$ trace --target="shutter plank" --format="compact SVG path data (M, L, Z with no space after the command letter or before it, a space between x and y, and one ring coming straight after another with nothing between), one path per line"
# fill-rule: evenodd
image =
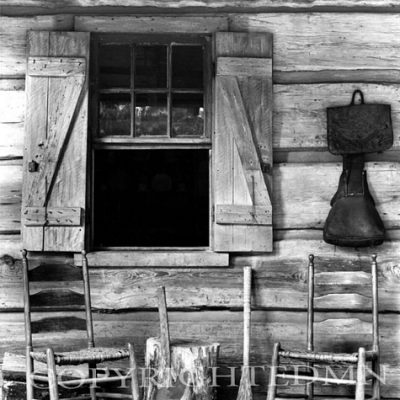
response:
M270 182L272 155L271 115L272 109L271 58L271 35L227 32L229 33L216 33L217 66L216 73L216 113L214 143L214 249L214 251L272 251L271 201L266 182ZM267 178L263 174L263 170L268 171Z
M45 181L37 181L36 176L39 172L33 173L28 173L28 163L32 161L40 163L43 158L43 146L39 146L40 143L44 143L47 135L47 119L48 89L49 77L40 77L34 78L26 75L26 98L25 137L23 159L23 175L22 204L27 207L36 206L40 203L36 202L35 193L40 197L45 196ZM43 227L23 226L22 233L23 243L24 247L33 251L43 251L44 231ZM48 56L49 52L49 32L35 32L37 33L28 35L28 54L35 56Z
M39 163L38 172L28 172L26 163L24 167L24 174L27 183L24 187L24 198L22 213L27 212L26 207L47 208L44 227L33 226L28 224L43 222L43 217L23 225L24 245L28 250L55 251L80 251L84 245L84 217L86 188L87 134L87 74L89 55L89 34L76 32L30 32L29 37L30 42L35 42L38 49L29 51L27 82L32 82L28 92L28 114L43 113L42 131L39 136L36 132L38 121L34 117L28 123L26 136L29 144L26 155L27 162L33 158ZM45 82L42 92L46 94L37 104L30 100L36 98L36 92L40 82ZM43 232L39 238L25 240L30 231L33 237L38 232ZM46 51L42 48L43 44L38 40L42 36L47 36ZM38 66L32 67L34 58ZM61 219L59 213L60 209L63 214ZM77 210L72 214L70 209Z

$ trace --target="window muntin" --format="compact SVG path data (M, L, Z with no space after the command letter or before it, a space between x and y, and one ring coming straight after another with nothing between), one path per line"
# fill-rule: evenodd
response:
M92 71L92 100L96 108L92 113L94 138L146 138L146 137L203 139L209 137L209 116L210 104L206 104L210 91L210 38L206 36L156 36L102 34L94 36L93 48L94 59Z
M92 102L92 201L91 246L95 249L207 249L210 245L210 192L210 155L211 143L210 130L211 88L210 69L211 65L210 36L153 36L102 34L94 36L92 52L91 96Z

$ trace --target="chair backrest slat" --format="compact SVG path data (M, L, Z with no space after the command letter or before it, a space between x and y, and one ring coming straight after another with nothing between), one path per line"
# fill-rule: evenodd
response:
M369 272L367 271L364 264L358 265L351 271L349 265L341 265L337 271L319 271L318 268L314 272L314 255L309 255L308 276L308 299L307 322L307 342L308 350L313 350L314 313L316 309L321 310L330 310L335 309L339 311L370 310L372 313L372 349L379 353L378 308L378 287L377 264L377 256L373 254Z
M24 307L26 340L27 346L32 347L32 339L41 339L40 334L44 334L50 337L56 337L60 333L74 331L86 331L91 338L89 345L93 344L93 328L89 334L89 319L91 327L90 288L87 266L80 268L68 264L52 263L50 257L46 257L46 262L42 257L40 262L34 259L32 263L28 262L27 252L23 250L22 255L24 282ZM60 315L61 311L66 312L72 311L72 315ZM82 316L81 311L86 311Z

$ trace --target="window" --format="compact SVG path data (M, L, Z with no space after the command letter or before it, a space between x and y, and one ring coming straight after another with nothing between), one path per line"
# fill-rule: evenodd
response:
M29 32L26 83L27 110L25 128L22 203L22 235L24 247L30 251L78 252L84 249L89 250L89 264L103 266L227 266L230 252L272 252L272 209L270 196L272 175L272 36L266 33L216 32L216 25L204 25L205 16L190 25L178 26L176 17L152 19L151 29L136 16L128 28L150 29L147 35L76 32ZM119 17L109 17L113 32L118 30ZM189 30L192 34L169 34ZM154 35L157 30L168 34Z
M93 153L92 194L92 244L94 249L117 248L208 248L210 225L210 181L209 154L211 147L209 127L210 104L206 104L210 89L210 75L211 61L209 36L188 36L126 35L92 35L91 114Z

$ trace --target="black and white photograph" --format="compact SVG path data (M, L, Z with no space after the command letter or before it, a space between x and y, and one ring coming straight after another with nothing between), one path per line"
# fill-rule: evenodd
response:
M0 400L400 400L400 0L0 0Z

